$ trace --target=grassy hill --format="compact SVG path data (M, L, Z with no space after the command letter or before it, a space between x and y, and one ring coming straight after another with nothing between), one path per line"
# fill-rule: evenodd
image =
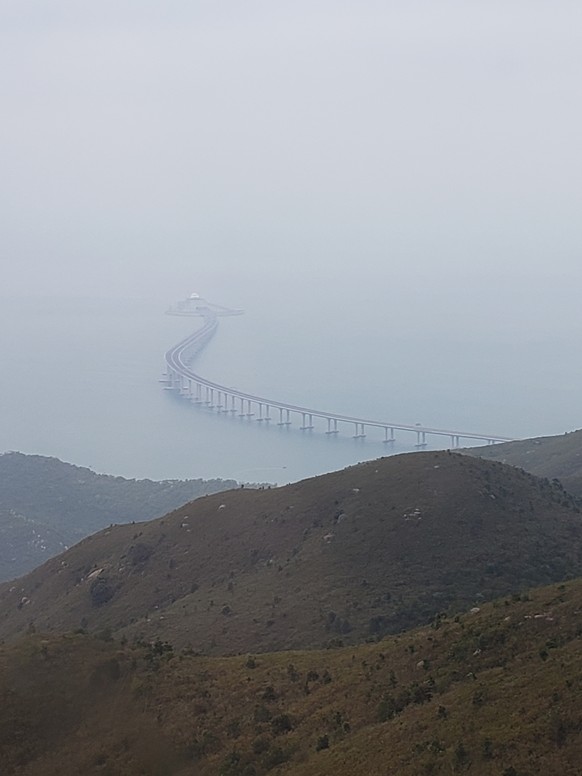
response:
M12 453L0 454L0 580L10 579L25 573L86 536L114 523L124 523L157 517L199 496L237 487L237 483L231 480L173 480L158 482L147 480L132 480L106 475L99 475L88 469L72 465L53 458Z
M531 592L527 597L511 596L452 619L440 616L428 627L363 646L315 651L209 658L175 650L168 643L126 644L101 641L83 634L53 635L32 634L13 644L0 647L0 764L4 776L67 776L71 774L106 774L118 776L364 776L411 776L467 773L488 776L579 775L582 758L582 580Z
M22 579L0 587L0 638L13 638L33 625L40 631L79 628L153 640L159 638L209 654L269 651L361 642L432 620L436 613L455 610L514 591L582 574L582 519L577 501L557 485L502 464L445 452L429 452L385 458L280 488L269 490L237 490L199 499L160 519L137 525L115 526L85 540Z
M478 456L488 460L495 460L522 468L538 476L551 479L558 478L566 489L579 497L582 497L582 429L562 435L523 440L489 446L466 449L465 454Z

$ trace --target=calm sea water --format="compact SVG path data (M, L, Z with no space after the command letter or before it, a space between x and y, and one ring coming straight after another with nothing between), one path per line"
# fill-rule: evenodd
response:
M346 292L328 297L308 290L274 294L251 284L222 297L206 294L211 301L245 308L245 315L221 320L219 331L195 365L198 372L225 384L277 399L343 413L518 437L565 432L578 427L582 368L572 356L572 345L559 332L527 326L515 327L509 337L506 327L468 309L458 311L454 319L436 304L419 312L416 299L393 299L386 289L371 289L363 299ZM284 483L387 454L378 436L356 441L346 434L337 438L220 416L172 397L159 383L165 350L191 331L198 320L165 316L165 308L176 299L42 299L3 299L0 308L0 449L50 455L100 471L131 477L171 478L219 477ZM395 452L411 449L414 437L400 434Z

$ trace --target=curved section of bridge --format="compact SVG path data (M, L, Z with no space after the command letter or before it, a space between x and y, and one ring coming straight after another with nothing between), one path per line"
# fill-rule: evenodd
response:
M377 430L385 444L394 444L397 432L413 433L416 438L415 447L426 448L428 436L449 438L451 448L461 447L461 441L474 441L492 444L513 440L509 437L425 426L420 424L411 425L346 415L296 405L240 391L206 379L191 369L192 362L214 335L218 327L218 316L239 315L242 311L211 305L194 294L191 298L169 309L167 314L202 317L203 325L165 353L166 373L161 381L167 390L174 391L185 399L214 411L262 423L276 422L277 426L288 427L298 422L301 432L311 431L318 426L326 435L335 435L347 429L354 439L365 439L369 430Z

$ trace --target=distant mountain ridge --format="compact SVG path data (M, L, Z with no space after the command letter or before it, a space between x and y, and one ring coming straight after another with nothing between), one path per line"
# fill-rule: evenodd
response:
M12 452L0 454L0 580L13 578L29 571L83 538L113 523L127 523L158 517L187 502L204 495L237 487L235 480L204 479L155 481L149 480L134 480L96 473L89 469L62 462L56 458Z
M196 500L159 519L135 525L116 525L88 538L18 581L0 586L0 638L12 638L33 626L41 631L83 629L154 640L159 638L209 654L306 648L338 643L357 643L429 621L440 611L455 611L495 597L582 574L582 520L579 502L557 483L545 481L509 466L451 452L423 452L389 457L272 490L235 490Z
M50 526L21 514L12 509L0 508L0 579L7 579L25 572L37 566L45 560L64 551L69 546L61 534Z
M463 453L489 460L495 460L519 467L538 476L553 479L559 479L566 489L578 497L582 497L582 429L560 435L527 439L505 443L465 449Z

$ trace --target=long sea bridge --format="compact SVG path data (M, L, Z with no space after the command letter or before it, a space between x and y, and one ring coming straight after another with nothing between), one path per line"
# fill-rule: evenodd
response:
M340 414L279 401L244 392L206 379L192 370L191 364L208 343L217 331L219 317L243 314L241 310L230 309L209 303L195 294L176 304L166 312L172 315L201 317L203 322L200 328L168 350L165 355L166 372L161 381L167 390L174 392L185 399L219 413L266 424L272 421L282 428L298 424L300 431L307 432L319 427L327 435L336 435L347 430L354 439L365 439L369 429L377 430L385 444L394 445L397 431L416 435L416 448L426 448L428 437L447 437L451 448L461 447L461 442L472 441L490 444L512 441L509 437L465 431L452 430L416 424L412 425Z

